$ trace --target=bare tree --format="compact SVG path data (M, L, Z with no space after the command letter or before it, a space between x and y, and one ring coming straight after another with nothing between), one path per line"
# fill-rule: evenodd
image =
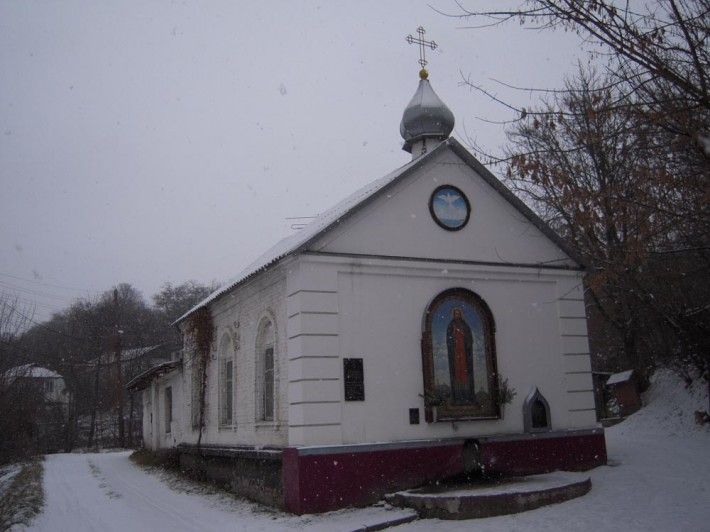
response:
M13 341L29 326L34 316L34 308L30 305L21 305L20 298L0 291L0 340L4 345Z
M606 101L607 108L624 113L631 109L637 114L637 123L654 130L655 148L649 151L654 157L657 172L665 174L662 185L666 190L655 206L656 215L674 219L675 237L667 241L666 251L707 250L710 246L710 99L708 91L710 71L710 0L664 0L657 2L624 2L608 0L526 0L514 9L500 11L494 3L490 9L472 10L459 3L460 11L452 15L470 21L498 25L518 21L522 24L545 31L561 29L577 32L590 48L590 53L606 59L605 82L592 88L597 91L612 92L614 96ZM509 123L521 121L531 116L543 119L546 114L575 113L573 109L542 108L532 110L517 107L493 94L490 90L467 78L464 84L491 97L516 114ZM569 86L559 89L519 87L500 82L514 89L533 91L550 96L563 95L571 90ZM488 154L494 162L501 162L501 157ZM477 151L485 153L485 149L477 147ZM708 261L704 254L700 260Z
M609 106L617 97L614 90L599 90L608 80L580 70L579 76L565 84L566 91L557 95L529 117L516 123L508 132L509 144L506 150L508 180L518 194L528 198L575 248L592 269L588 280L589 292L600 311L622 338L627 358L635 367L639 367L637 341L640 307L631 286L632 280L646 259L653 242L668 229L651 222L649 205L655 204L656 189L647 177L651 171L647 163L648 138L644 128L639 126L634 113Z
M543 104L508 130L509 143L504 155L507 167L507 179L516 192L533 203L590 265L586 290L598 311L620 339L626 362L643 372L656 360L663 358L693 363L703 375L708 376L708 298L707 254L704 250L684 247L694 241L685 239L698 224L681 219L669 206L693 199L685 177L680 178L674 173L660 142L659 131L635 105L617 105L634 97L621 95L607 78L580 70L579 74Z
M707 42L710 31L710 0L664 0L657 2L624 2L608 0L526 0L517 8L508 10L492 9L472 10L459 3L460 11L452 15L468 20L482 20L488 25L497 25L515 21L530 27L546 30L560 28L577 32L586 42L596 47L593 53L606 55L609 59L609 86L619 87L623 97L633 94L637 97L633 103L656 115L656 120L670 131L685 137L695 144L704 158L710 158L710 139L707 120L710 109L710 49ZM471 84L475 89L481 86Z
M0 293L0 413L0 463L30 454L34 451L33 438L36 433L40 409L42 408L42 396L37 387L32 384L30 379L25 379L30 368L26 365L27 360L19 341L20 334L28 328L33 316L33 308L29 305L23 305L18 297L5 293Z
M471 23L470 27L495 26L516 22L540 31L560 30L576 32L606 73L593 79L581 77L559 89L516 86L500 80L496 82L514 90L537 92L544 102L532 109L517 107L469 77L463 83L500 103L513 113L508 123L510 146L503 154L487 154L492 161L506 166L510 183L548 218L593 265L588 291L608 322L623 338L624 349L634 365L640 365L638 340L644 339L643 352L650 358L661 356L695 366L710 381L709 349L710 308L707 304L710 273L710 101L708 90L710 71L710 0L663 0L656 2L600 0L528 0L509 10L491 2L488 9L470 9L462 2L454 16Z

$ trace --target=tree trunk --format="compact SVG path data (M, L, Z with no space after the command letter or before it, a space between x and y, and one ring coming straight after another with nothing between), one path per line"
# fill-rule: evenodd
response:
M76 400L72 396L67 406L67 421L65 435L65 440L64 451L68 453L72 452L75 442L75 436L77 424L76 407Z

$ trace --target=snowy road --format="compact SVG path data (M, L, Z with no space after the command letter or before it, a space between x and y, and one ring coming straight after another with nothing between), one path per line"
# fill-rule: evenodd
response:
M47 532L121 532L162 531L178 532L209 531L279 531L286 530L351 531L366 525L390 520L412 512L378 507L340 511L320 516L294 516L266 510L262 507L224 494L194 492L194 485L188 482L173 490L163 476L145 471L129 461L130 452L111 453L71 454L50 455L46 457L44 484L46 496L45 508L32 524L29 530Z
M157 477L147 474L128 461L129 452L118 453L50 455L45 460L45 481L46 503L45 510L33 524L32 530L51 532L75 530L103 532L142 530L225 530L234 529L234 516L229 512L212 507L200 497L179 493L168 489Z

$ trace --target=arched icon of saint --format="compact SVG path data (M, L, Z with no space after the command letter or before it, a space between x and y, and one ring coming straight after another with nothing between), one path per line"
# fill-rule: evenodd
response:
M473 355L474 341L471 329L464 319L464 315L461 307L454 307L452 311L452 318L447 328L446 338L451 386L451 399L453 404L474 404L476 400L474 385L474 378Z

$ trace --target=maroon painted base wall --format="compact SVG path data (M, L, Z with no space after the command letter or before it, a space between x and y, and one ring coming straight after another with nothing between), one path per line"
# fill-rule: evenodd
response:
M376 450L376 446L368 446L368 451L319 454L302 454L303 450L291 447L283 451L283 489L286 509L297 514L329 511L347 506L363 505L380 499L384 494L394 490L418 486L427 481L448 477L461 472L461 444L450 444L424 447Z
M393 444L312 448L286 448L282 454L282 469L284 505L287 510L298 514L322 512L350 506L362 505L377 501L386 493L409 488L463 473L464 440L451 440L401 444ZM559 469L566 470L588 469L606 463L606 451L603 429L572 431L566 433L526 434L478 439L481 464L487 472L508 475L541 473Z
M536 474L559 470L577 471L590 469L607 463L607 458L604 434L601 429L592 433L563 436L555 436L543 434L535 435L528 435L524 438L514 439L479 439L480 452L479 459L484 472L508 476Z

